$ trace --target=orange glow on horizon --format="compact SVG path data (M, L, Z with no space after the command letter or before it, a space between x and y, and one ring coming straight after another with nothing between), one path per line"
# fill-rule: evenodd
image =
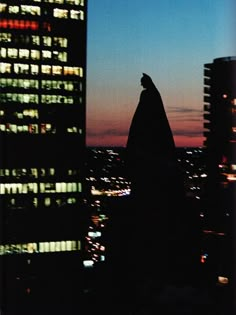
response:
M125 147L126 145L127 140L127 136L117 136L105 135L100 137L93 136L95 137L88 137L87 140L87 146L92 146L119 147ZM176 147L203 147L203 142L204 138L200 136L193 137L183 136L174 136Z

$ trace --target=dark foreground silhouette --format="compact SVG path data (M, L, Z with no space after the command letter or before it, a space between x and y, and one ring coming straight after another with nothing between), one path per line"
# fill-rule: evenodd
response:
M106 296L107 308L107 314L147 314L182 314L200 314L203 307L208 312L217 313L213 308L212 297L206 296L202 286L202 280L200 276L200 229L198 207L196 200L186 198L183 177L177 159L176 150L174 140L161 97L151 78L144 73L140 81L143 87L137 108L131 123L126 149L125 164L127 175L131 183L131 195L127 197L112 198L107 200L107 208L110 212L109 222L106 237L106 247L107 251L106 262L101 267L98 280L97 298Z
M131 182L131 210L135 216L135 220L132 223L132 228L136 237L133 241L132 248L135 252L130 254L130 260L136 256L137 250L141 252L132 269L135 274L133 279L137 279L137 275L146 279L150 277L155 284L160 288L169 281L173 280L174 275L177 276L178 257L183 246L183 236L184 230L183 219L185 214L186 204L184 184L182 174L178 164L175 145L173 135L169 124L160 93L149 76L144 73L141 79L141 84L144 88L141 93L139 102L130 126L126 150L126 161L127 173ZM176 249L177 242L179 243Z

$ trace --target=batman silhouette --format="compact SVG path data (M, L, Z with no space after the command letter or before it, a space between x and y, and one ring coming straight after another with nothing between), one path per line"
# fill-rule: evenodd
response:
M126 165L128 177L131 182L131 191L129 213L131 217L130 224L132 228L132 235L129 235L126 246L127 250L127 260L129 264L129 270L130 282L136 288L148 288L148 292L154 291L159 289L168 282L168 276L173 282L173 275L170 271L176 272L177 267L176 260L177 256L175 250L177 239L182 238L179 234L179 229L181 229L180 220L182 220L181 212L184 208L185 198L184 182L177 158L175 142L165 110L161 96L149 75L143 73L141 80L142 89L139 101L130 126L126 148ZM134 296L138 297L140 293L136 292Z
M150 190L152 182L162 182L161 186L163 187L169 174L173 171L176 166L176 153L173 135L169 124L160 93L154 84L150 76L144 73L141 79L141 84L144 88L141 93L138 105L133 117L129 131L128 139L126 147L126 160L127 172L131 180L132 194L139 194L145 192L145 187L149 187ZM144 182L146 183L144 188Z

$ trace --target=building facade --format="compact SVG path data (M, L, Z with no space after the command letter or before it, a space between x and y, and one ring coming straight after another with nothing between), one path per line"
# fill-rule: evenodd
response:
M215 58L212 63L204 65L204 114L205 140L204 144L206 149L206 168L208 173L206 190L205 203L206 216L212 229L225 235L225 240L218 244L216 256L217 270L218 275L222 275L229 278L234 287L234 292L236 292L236 276L235 264L236 260L235 249L236 242L235 225L235 212L236 204L235 200L236 190L236 57Z
M231 189L236 180L236 57L226 57L214 59L213 63L204 65L204 127L206 130L204 133L205 139L204 143L207 153L207 163L208 177L207 194L212 205L212 214L218 218L219 227L222 222L221 219L230 215L232 211L232 204L228 195Z
M84 191L85 125L86 83L86 53L87 5L85 0L5 0L0 2L0 148L1 152L0 167L0 181L1 227L0 244L2 299L3 308L14 304L16 308L23 300L28 305L37 299L50 300L54 291L63 300L66 295L62 285L67 286L72 277L76 284L81 283L81 274L83 239L85 231L85 222L83 198Z

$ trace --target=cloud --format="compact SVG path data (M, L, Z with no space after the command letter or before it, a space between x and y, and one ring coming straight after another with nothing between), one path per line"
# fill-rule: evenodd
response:
M174 129L173 131L173 135L176 136L181 136L192 137L190 138L195 137L202 137L203 135L203 131L198 129L191 130L183 129Z
M171 113L190 113L203 114L203 110L190 108L183 107L179 107L171 106L172 107L168 107L168 112Z
M117 129L103 129L101 130L96 130L98 131L92 130L87 130L86 135L90 137L96 137L113 136L127 136L128 132L127 130Z

